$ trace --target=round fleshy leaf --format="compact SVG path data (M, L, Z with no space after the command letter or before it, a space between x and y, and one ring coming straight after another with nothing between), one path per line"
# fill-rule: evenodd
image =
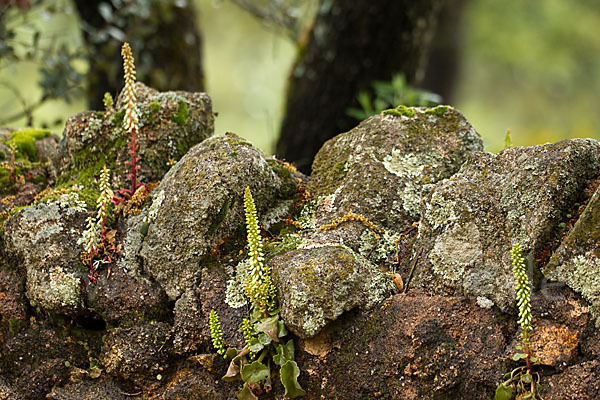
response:
M244 381L248 383L256 383L264 380L268 378L270 374L269 368L257 360L252 363L244 366L241 372L241 376Z
M511 400L513 392L513 391L512 387L508 386L503 385L505 384L500 384L497 388L495 394L495 400Z
M293 398L305 395L306 393L301 387L298 382L297 379L300 373L300 371L295 361L287 361L281 366L280 375L281 381L285 388L284 397Z

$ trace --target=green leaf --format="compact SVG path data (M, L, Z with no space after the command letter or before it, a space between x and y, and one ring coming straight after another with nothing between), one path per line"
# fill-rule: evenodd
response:
M240 372L240 367L236 359L234 358L230 363L228 369L226 373L222 378L222 380L229 382L235 381L241 379Z
M530 357L530 361L533 363L537 363L538 362L538 358L536 357L532 357L534 356Z
M291 338L285 345L281 344L276 346L277 354L273 356L273 361L278 365L282 365L288 361L294 361L294 344Z
M255 353L257 353L261 351L264 347L265 346L261 343L260 342L258 338L257 338L254 337L249 340L248 345L250 352Z
M241 372L241 376L244 381L248 383L255 383L259 382L268 378L270 374L269 368L260 362L255 360L254 362L243 367Z
M258 342L262 344L264 346L266 346L272 342L272 339L267 335L263 333L260 333L258 337Z
M522 359L526 359L527 358L527 354L523 353L515 353L512 358L513 361L518 361Z
M276 316L264 319L256 324L255 329L260 332L262 332L269 336L274 342L279 342L278 333L278 321L279 317L277 314Z
M523 346L521 345L517 345L516 348L518 350L523 350Z
M250 388L247 383L245 383L242 390L237 395L238 400L258 400L258 397L254 394Z
M495 400L510 400L512 397L513 391L512 387L508 386L503 385L505 384L500 384L497 388L495 394Z
M528 393L522 396L521 399L522 400L534 400L535 398L534 394L529 392Z
M532 375L527 372L521 376L521 381L527 384L531 383L533 379Z
M278 323L278 330L277 335L279 338L284 337L288 334L285 324L282 320L279 320Z
M293 398L305 395L306 393L301 387L298 382L297 379L300 373L300 371L295 361L291 361L287 360L281 367L280 374L281 381L285 388L284 397Z
M225 354L225 357L231 359L232 359L236 357L238 353L237 349L233 348L228 348Z

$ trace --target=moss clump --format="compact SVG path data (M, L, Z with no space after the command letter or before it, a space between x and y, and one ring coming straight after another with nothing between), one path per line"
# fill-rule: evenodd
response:
M151 112L155 114L159 112L161 107L159 103L157 102L152 102L148 104L148 107Z
M416 111L411 107L407 107L403 105L399 105L399 106L393 109L388 109L383 111L382 114L386 115L403 116L410 117L408 118L413 117L416 115Z
M176 123L182 126L186 125L188 122L189 117L189 113L186 102L184 100L180 100L178 104L178 107L176 112L172 115L171 120Z
M431 114L439 116L437 117L442 117L450 108L450 106L444 105L440 105L433 108L430 108L425 111L425 114Z
M124 119L125 113L124 111L120 111L115 113L112 119L112 123L116 126L118 127L122 126L123 121Z
M37 156L35 148L35 143L36 141L51 135L50 131L42 129L37 129L30 128L26 129L11 132L11 139L6 143L14 143L21 157L26 157L31 161L37 161Z

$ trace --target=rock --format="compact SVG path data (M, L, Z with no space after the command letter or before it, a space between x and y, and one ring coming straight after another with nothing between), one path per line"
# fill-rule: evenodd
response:
M561 220L573 207L586 182L600 173L600 143L590 139L575 139L547 145L505 150L498 154L475 153L456 175L450 179L439 182L424 198L421 206L423 215L419 227L418 239L414 249L414 260L417 264L413 283L431 293L461 294L488 298L505 311L514 304L513 279L510 260L510 249L514 243L520 243L526 255L543 248L547 241L551 239Z
M101 377L98 379L93 380L89 379L67 384L61 387L57 387L53 388L46 398L52 400L71 400L94 399L126 400L124 399L132 398L125 395L123 390L113 381L105 377Z
M170 313L167 297L158 284L142 276L133 276L122 268L121 264L111 265L110 270L99 275L96 283L87 286L87 308L99 314L105 322L114 326L123 325L136 325L149 320L164 320Z
M597 189L577 221L550 260L547 265L542 268L544 275L550 280L565 283L589 302L591 314L596 318L598 328L600 328L600 231L600 189Z
M0 346L4 341L2 336L7 335L12 336L20 332L21 329L26 326L28 322L28 318L26 314L26 307L22 284L20 279L16 271L6 270L0 270Z
M338 318L343 312L358 307L366 309L385 298L392 290L391 280L387 278L372 264L345 246L331 246L294 250L272 259L269 264L272 269L274 282L278 289L278 297L280 314L289 330L301 338L313 337L328 323Z
M10 399L36 399L43 398L55 384L60 384L66 381L69 375L69 368L64 364L68 360L72 365L83 366L89 365L87 352L82 345L74 343L74 341L62 339L50 326L33 326L33 327L7 340L1 351L0 364L0 374L7 382L12 384L12 390L20 395Z
M225 291L228 276L220 266L213 266L212 268L203 268L199 286L188 288L180 298L176 301L174 311L173 344L177 354L184 354L197 351L209 353L214 351L212 344L208 321L211 310L215 309L219 317L223 338L229 347L234 347L240 349L244 347L245 341L239 330L240 323L247 315L245 307L236 309L229 307L225 301L226 296Z
M350 212L360 214L381 227L399 232L419 219L420 213L419 204L424 186L448 178L457 172L471 152L483 150L483 144L480 136L461 113L450 107L442 106L435 109L409 108L406 116L379 114L363 122L357 127L326 142L316 156L312 168L313 173L307 189L317 200L317 225L323 225ZM352 241L353 231L340 234L347 245L354 248ZM362 229L356 233L361 235Z
M170 359L173 355L172 344L170 340L170 327L161 321L127 328L116 328L108 332L105 340L102 354L100 360L107 373L119 378L129 381L138 386L145 386L149 388L156 386L159 382L157 375L164 374L169 366Z
M178 160L194 145L212 135L214 128L211 100L205 93L159 92L137 82L136 90L139 125L136 141L139 146L138 152L140 169L139 177L143 182L159 181L169 169L172 162ZM113 186L123 188L126 184L126 176L130 167L124 163L130 160L129 147L130 137L122 126L124 102L122 93L118 99L114 110L100 112L88 111L78 114L67 121L58 152L59 159L57 168L61 183L87 181L90 177L98 176L104 164L113 172Z
M19 396L5 380L0 376L0 400L19 400Z
M144 211L144 218L149 224L139 254L143 261L144 270L160 284L172 300L178 298L188 286L193 285L200 271L201 262L211 251L226 240L232 243L239 242L241 248L245 235L245 219L243 207L243 194L246 186L250 186L260 215L269 207L276 207L278 201L287 200L282 197L290 184L277 175L261 153L247 142L233 134L208 139L191 149L169 172L158 187L153 191L153 204Z
M21 210L10 217L5 226L4 238L7 255L15 261L22 260L26 275L26 295L32 305L51 313L76 315L83 307L82 279L85 275L85 268L80 260L81 246L77 242L85 225L85 219L88 214L75 197L69 197L63 202L41 203Z
M310 388L308 399L330 398L349 399L373 398L394 399L453 398L459 393L466 399L492 399L498 381L504 373L502 356L506 345L501 323L493 311L480 308L473 300L457 297L409 295L394 295L381 308L370 314L364 313L348 319L343 325L323 334L327 335L332 350L316 356L301 351L298 356L302 371L300 379L301 386Z
M35 149L38 159L43 162L57 163L58 143L59 140L57 136L50 136L45 138L38 140L34 143Z
M594 360L581 363L568 368L565 372L547 377L546 376L542 382L543 389L541 394L544 399L553 400L567 400L596 399L600 398L600 381L598 378L600 375L600 362Z
M532 334L530 348L532 352L538 359L542 365L555 367L559 369L563 368L573 363L578 357L580 344L578 336L578 332L565 325L559 324L545 320L539 320L535 319L533 322L534 330ZM515 346L522 343L519 330L514 338L512 349L509 356L517 352Z
M222 381L219 376L208 372L205 368L200 367L189 362L187 362L182 368L178 369L172 378L159 393L155 393L153 397L147 396L146 399L155 400L172 400L187 399L210 400L233 399L237 398L235 394L239 389L236 384L233 384ZM219 364L220 370L226 370L226 364L219 355L220 360Z

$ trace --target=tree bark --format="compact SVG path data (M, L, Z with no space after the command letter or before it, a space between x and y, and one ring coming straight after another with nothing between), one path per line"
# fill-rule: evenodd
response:
M326 140L357 125L358 121L345 114L349 107L359 107L356 98L359 91L369 89L374 80L389 81L394 73L402 72L410 85L418 84L423 74L422 68L426 58L428 45L435 29L436 22L443 0L399 0L391 1L353 0L323 0L306 44L301 47L299 57L293 69L289 84L285 115L277 148L278 155L294 163L301 171L309 173L313 157Z
M444 104L453 104L454 100L455 88L460 69L462 57L461 49L464 41L463 16L467 0L454 0L452 1L446 1L441 11L435 35L432 42L424 79L421 85L422 88L441 96Z
M120 56L120 48L124 40L130 42L134 55L136 64L137 80L160 91L173 90L202 91L204 87L204 78L201 55L202 39L196 20L196 12L191 1L183 2L183 6L177 6L178 2L166 0L154 0L149 7L150 15L145 15L112 8L112 13L118 15L119 21L125 21L124 28L119 28L124 34L122 40L118 40L108 29L111 25L99 12L100 3L111 4L105 0L74 0L84 27L84 39L89 50L90 65L88 75L88 103L92 109L101 109L103 105L102 100L105 92L109 92L114 96L119 93L123 86L122 63ZM102 38L102 32L109 35Z

